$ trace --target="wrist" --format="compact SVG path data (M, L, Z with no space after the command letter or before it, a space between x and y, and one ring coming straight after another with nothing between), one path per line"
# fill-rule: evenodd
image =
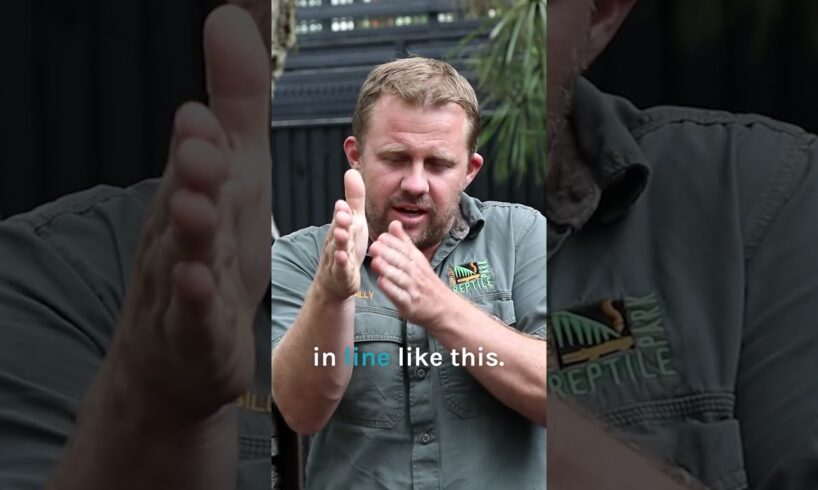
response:
M450 289L444 286L435 297L439 299L435 300L436 310L425 326L427 330L435 336L452 329L459 323L465 300L461 296Z
M218 425L220 420L226 421L226 414L233 406L233 399L218 401L213 397L205 396L198 396L196 391L171 380L171 373L157 371L153 366L155 359L141 357L132 344L123 336L118 336L113 342L94 387L93 403L103 410L123 414L133 423L145 429L169 430L174 427L178 429Z
M331 287L323 280L321 280L322 275L319 274L311 286L308 295L312 300L320 305L327 306L339 306L347 304L354 304L354 293L340 292Z

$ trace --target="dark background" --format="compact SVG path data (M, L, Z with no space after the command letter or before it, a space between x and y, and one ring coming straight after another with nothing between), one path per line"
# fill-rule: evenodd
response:
M176 107L185 100L206 100L202 72L201 27L206 14L219 2L212 0L142 0L138 1L68 0L12 0L3 2L0 20L0 44L2 51L2 138L0 146L0 214L5 217L54 199L59 196L98 184L127 185L151 176L159 176L164 165L173 115Z
M101 183L124 185L162 174L173 113L178 104L189 99L204 100L200 36L203 18L219 0L108 2L100 0L13 0L4 2L0 26L2 117L0 148L0 216L10 216L62 195ZM759 0L642 0L617 39L592 69L589 77L605 90L624 95L640 106L676 104L762 113L817 131L818 41L810 19L818 18L815 1L767 2ZM282 232L326 221L331 204L340 195L343 160L340 143L349 130L343 114L353 103L359 82L373 64L409 51L424 54L445 53L454 42L455 25L428 25L418 33L407 27L366 32L367 47L351 32L315 37L301 36L299 50L292 54L274 106L273 146L276 183L274 206ZM513 182L491 185L487 171L472 190L478 197L521 201L542 209L541 186L527 179L521 188ZM285 108L289 82L291 99L308 117L288 122ZM402 3L434 13L447 3L407 1ZM329 64L351 66L342 77L337 70L321 69ZM298 99L292 84L313 89ZM312 79L298 78L298 68L312 70ZM332 94L338 105L329 104L320 94ZM300 7L299 18L318 15ZM359 16L364 5L345 6ZM428 37L437 28L437 40Z

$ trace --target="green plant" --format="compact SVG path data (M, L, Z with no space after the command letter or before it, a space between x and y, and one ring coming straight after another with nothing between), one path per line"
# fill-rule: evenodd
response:
M487 44L473 62L484 109L484 127L478 143L481 148L491 141L492 166L496 166L495 179L502 181L515 174L519 183L527 176L544 182L547 164L546 64L546 48L547 11L545 0L526 0L480 2L479 10L493 9L500 12L499 20L491 22L466 38L460 48L489 31Z

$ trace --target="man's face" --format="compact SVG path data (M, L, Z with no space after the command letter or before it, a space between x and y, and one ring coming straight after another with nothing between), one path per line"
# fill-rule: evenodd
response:
M570 109L574 88L579 76L586 67L588 55L589 33L591 24L592 0L550 0L547 6L548 21L547 44L548 69L547 76L547 102L549 154L566 121L566 116Z
M370 115L363 149L352 136L344 145L352 167L361 172L366 188L366 215L371 237L376 237L387 230L390 222L398 220L419 249L425 252L432 250L439 244L452 225L458 209L460 193L474 178L482 165L482 156L471 153L467 145L468 123L465 111L458 105L451 103L438 108L426 109L410 106L395 96L386 95L379 98Z

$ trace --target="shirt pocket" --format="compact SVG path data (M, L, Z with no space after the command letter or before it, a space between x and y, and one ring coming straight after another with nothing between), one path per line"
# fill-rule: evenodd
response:
M734 400L733 395L728 393L708 393L666 399L631 405L605 413L605 420L638 446L650 454L659 455L670 464L698 477L707 487L716 490L741 490L749 488L744 466L740 423L732 416Z
M353 367L352 375L346 391L335 413L338 419L350 424L380 428L393 428L403 415L405 402L403 373L398 363L400 350L404 346L403 333L403 322L396 312L385 308L371 307L363 309L359 304L356 312L354 345L357 350L358 365ZM354 351L341 353L337 362L353 362ZM379 364L378 359L385 359L388 354L388 363L384 366Z
M268 490L270 486L270 457L278 452L271 445L275 442L272 438L272 422L271 413L267 411L254 411L238 408L238 437L239 459L238 476L239 488L246 489L263 489Z
M435 338L431 337L432 344L434 351L442 354L443 361L439 369L439 378L445 406L450 411L462 418L474 418L506 407L482 386L462 364L462 356L458 355L458 365L454 365L450 350L445 347ZM508 326L513 326L516 322L513 300L502 299L489 302L472 303L477 307ZM487 353L492 352L491 346L483 346L483 362L486 366ZM479 352L474 352L476 363Z

